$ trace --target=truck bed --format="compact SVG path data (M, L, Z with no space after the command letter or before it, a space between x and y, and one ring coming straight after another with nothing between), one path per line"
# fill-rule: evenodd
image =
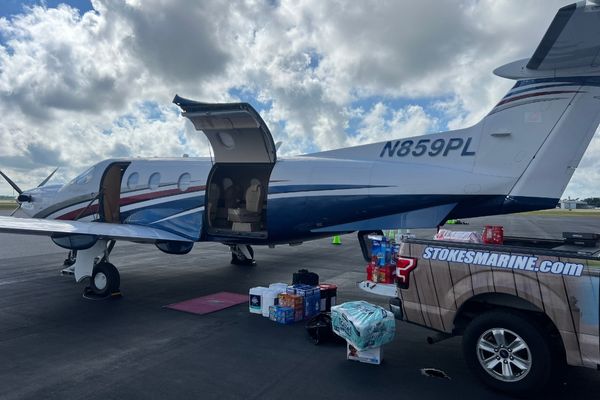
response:
M587 259L600 259L600 245L597 240L593 245L587 245L587 246L569 243L566 239L559 240L555 239L540 239L525 237L518 237L506 236L502 245L467 243L427 239L409 238L403 239L404 242L409 243L429 245L444 245L461 248L466 248L479 250L496 251L527 254L532 254L559 257L567 257Z

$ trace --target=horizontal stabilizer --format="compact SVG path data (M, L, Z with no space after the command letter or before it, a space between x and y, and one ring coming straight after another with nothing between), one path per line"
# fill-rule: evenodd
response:
M533 55L527 64L527 68L535 70L548 70L581 67L590 67L598 64L598 53L600 49L600 43L597 39L600 35L600 14L597 7L586 9L584 1L563 7L559 10Z
M525 79L552 76L555 71L561 70L563 74L568 73L577 74L600 70L600 11L600 7L582 1L564 7L559 10L531 58L517 61L497 68L494 73L499 76L511 79Z
M348 223L316 229L311 232L341 232L365 230L396 229L397 228L429 228L439 226L445 219L449 213L453 210L457 203L453 203L443 205L420 209L412 211Z
M4 232L37 235L43 235L50 236L57 233L89 235L105 239L123 240L137 242L150 243L154 243L158 241L172 241L191 242L191 240L160 229L152 228L145 226L126 224L116 224L96 222L65 221L28 218L22 218L6 217L0 216L0 232Z

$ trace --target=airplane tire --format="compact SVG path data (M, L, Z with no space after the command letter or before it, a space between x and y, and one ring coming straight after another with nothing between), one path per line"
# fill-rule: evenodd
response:
M103 262L95 265L90 282L90 289L94 294L102 297L107 296L118 291L120 286L120 275L117 269L114 265L107 262Z

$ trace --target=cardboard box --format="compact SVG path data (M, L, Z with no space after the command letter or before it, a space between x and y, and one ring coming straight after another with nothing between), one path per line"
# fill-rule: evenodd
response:
M273 321L283 324L289 324L294 322L294 311L292 308L275 305L269 307L269 318Z
M283 293L278 295L279 306L280 305L297 309L299 308L302 309L303 307L303 303L304 299L300 296L291 294L283 294Z
M357 350L354 346L347 342L347 359L350 360L366 363L379 365L383 359L383 355L382 346L378 347L361 351Z

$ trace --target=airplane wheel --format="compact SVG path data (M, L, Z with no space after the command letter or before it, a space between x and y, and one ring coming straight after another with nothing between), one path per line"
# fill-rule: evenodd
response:
M251 246L248 245L247 247L252 258L250 259L246 258L241 251L237 250L232 251L232 255L231 264L236 265L243 265L252 266L256 265L256 263L254 259L254 252Z
M118 270L114 265L107 262L103 262L95 265L90 282L90 288L93 293L99 296L109 296L110 294L118 291L120 286L120 276Z

